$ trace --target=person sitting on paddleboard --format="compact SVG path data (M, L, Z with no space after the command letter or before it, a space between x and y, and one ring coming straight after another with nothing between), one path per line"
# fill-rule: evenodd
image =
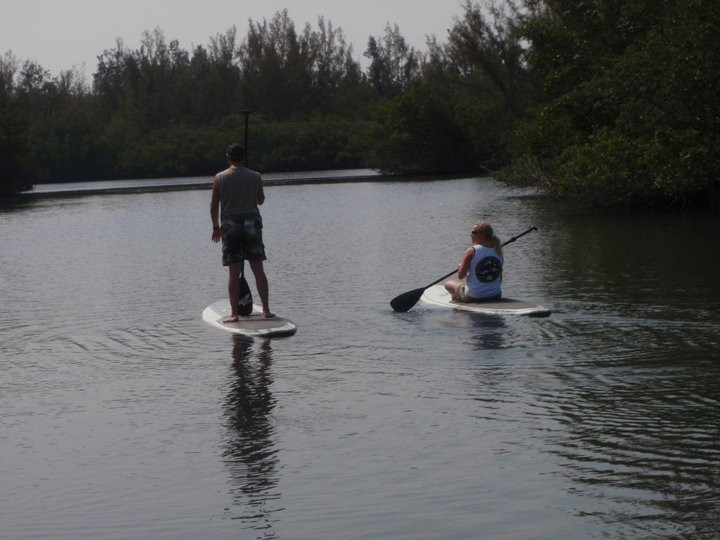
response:
M262 264L266 257L262 236L262 221L258 206L264 203L265 197L260 174L246 167L243 162L245 155L245 148L237 143L228 147L226 157L230 166L216 175L213 181L211 203L211 218L213 226L212 242L222 241L222 264L229 267L228 292L230 301L231 313L223 322L233 322L238 320L238 309L240 278L245 258L249 261L261 301L265 318L273 318L274 314L269 310L269 292L268 281Z
M501 288L503 261L501 240L494 234L491 224L478 220L473 225L471 232L472 246L467 249L458 267L458 276L461 280L447 280L444 285L454 301L469 302L501 299Z

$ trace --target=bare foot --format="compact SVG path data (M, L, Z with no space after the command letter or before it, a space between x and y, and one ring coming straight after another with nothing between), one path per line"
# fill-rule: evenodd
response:
M234 316L232 315L225 318L224 318L222 322L225 323L238 322L238 316Z
M276 317L275 316L275 314L271 312L264 312L264 318L269 319Z

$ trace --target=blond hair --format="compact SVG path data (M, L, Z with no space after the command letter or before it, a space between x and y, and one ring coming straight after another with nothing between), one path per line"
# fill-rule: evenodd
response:
M493 245L493 247L499 256L503 255L502 254L502 244L500 240L494 233L492 226L488 222L481 220L477 220L473 225L474 229L480 233L484 237L489 239Z

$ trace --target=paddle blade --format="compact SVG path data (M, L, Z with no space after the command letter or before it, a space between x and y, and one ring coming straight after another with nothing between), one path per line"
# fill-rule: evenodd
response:
M391 300L390 304L393 310L397 312L406 312L410 309L417 303L424 292L425 288L420 288L406 292L398 296Z

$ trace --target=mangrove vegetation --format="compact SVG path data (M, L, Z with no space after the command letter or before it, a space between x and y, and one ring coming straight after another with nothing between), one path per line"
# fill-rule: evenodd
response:
M144 32L139 48L131 51L119 37L112 48L100 52L91 80L75 68L53 75L33 60L19 60L9 51L0 56L0 193L17 193L39 182L211 175L223 165L222 151L230 141L242 141L245 110L252 110L249 151L253 168L269 172L365 167L401 174L488 174L517 185L534 186L555 196L594 207L691 207L719 201L720 139L720 50L714 41L720 30L720 0L527 0L477 4L468 0L446 36L429 36L424 51L408 45L397 25L389 24L381 35L369 35L366 48L359 56L346 42L342 29L322 18L299 29L285 10L267 20L250 22L243 34L234 26L187 51L158 28Z

